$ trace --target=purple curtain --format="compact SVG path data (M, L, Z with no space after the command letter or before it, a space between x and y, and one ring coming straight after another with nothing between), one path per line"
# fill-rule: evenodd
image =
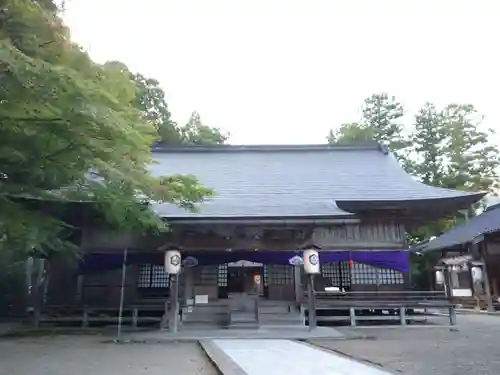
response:
M388 268L403 272L410 272L408 250L400 250L366 251L357 250L351 251L323 251L319 250L320 263L326 263L350 260L379 267ZM210 265L233 262L241 260L269 264L290 264L290 259L296 256L302 256L302 252L298 251L279 251L274 252L258 251L239 251L225 252L182 252L184 259L188 257L192 257L196 259L198 265ZM107 269L114 269L122 266L123 255L119 253L93 253L85 256L80 264L80 273L89 273L100 272ZM148 263L162 265L164 261L163 258L163 253L133 253L128 255L127 260L127 265Z

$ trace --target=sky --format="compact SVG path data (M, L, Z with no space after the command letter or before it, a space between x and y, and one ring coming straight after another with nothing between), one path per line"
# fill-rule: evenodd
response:
M131 70L159 80L164 90L174 121L184 125L192 111L198 111L204 123L231 132L230 144L279 144L324 143L329 129L360 119L362 99L376 92L387 92L403 103L408 113L404 121L410 125L412 116L426 100L439 105L450 103L473 103L485 117L484 126L500 129L498 90L500 86L500 54L497 50L500 31L500 2L493 0L237 0L66 0L65 20L72 32L73 40L89 51L95 61L119 60L127 64ZM500 145L500 135L493 141Z

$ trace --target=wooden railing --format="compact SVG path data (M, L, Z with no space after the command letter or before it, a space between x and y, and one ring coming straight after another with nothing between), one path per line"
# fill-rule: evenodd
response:
M361 292L315 292L315 308L316 312L323 312L318 317L318 321L332 321L345 320L346 316L342 315L341 311L348 311L348 318L352 326L356 325L357 320L392 320L396 319L400 320L400 324L405 325L416 309L424 310L425 315L430 308L443 309L447 309L449 314L450 324L455 324L455 316L454 303L447 298L444 292L438 291L380 291L368 292L365 291ZM338 314L333 312L338 310Z
M50 305L44 307L42 311L43 313L41 320L42 323L63 323L67 324L72 323L80 324L84 328L92 324L116 324L119 320L119 307L101 307L97 306L75 305L71 306L65 305ZM140 323L161 323L164 319L165 306L157 304L152 305L144 304L125 305L122 310L122 322L135 328ZM151 312L155 312L158 316L151 316ZM141 311L148 314L141 315Z
M314 293L317 300L340 301L380 301L384 302L399 301L410 301L414 302L421 301L446 301L447 297L443 291L366 291L332 292L316 291ZM307 291L304 295L307 296Z

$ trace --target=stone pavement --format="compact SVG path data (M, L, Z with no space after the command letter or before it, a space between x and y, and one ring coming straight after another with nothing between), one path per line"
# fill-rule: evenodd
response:
M202 343L205 350L224 375L260 375L264 374L275 375L390 375L386 371L358 362L340 355L316 348L310 345L289 340L229 339L217 339L207 343ZM214 346L218 347L221 353L217 353ZM228 364L228 360L234 362Z

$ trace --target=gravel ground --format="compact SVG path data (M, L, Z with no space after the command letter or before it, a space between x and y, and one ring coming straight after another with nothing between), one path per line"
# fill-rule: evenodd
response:
M0 341L0 375L7 375L143 375L182 375L201 374L216 375L216 371L196 343L146 344L127 344L121 345L99 343L102 338L85 336L65 336L63 337L48 337L16 339L5 339Z
M329 341L322 340L310 342L330 348L355 358L380 364L388 371L410 375L500 375L500 316L458 315L458 331L451 331L445 327L393 328L356 329L355 333L362 333L376 338L371 340Z

